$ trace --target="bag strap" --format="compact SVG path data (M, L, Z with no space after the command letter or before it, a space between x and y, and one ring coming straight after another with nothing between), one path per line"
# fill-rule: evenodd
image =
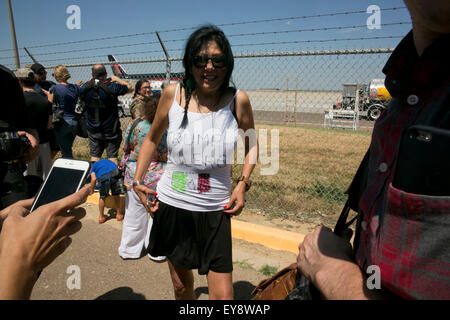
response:
M358 215L353 218L347 222L348 216L350 209L358 212L359 201L363 190L366 184L367 180L368 171L369 153L370 148L366 153L349 187L345 193L348 194L348 198L340 215L334 229L334 233L340 237L345 229L346 229L357 219Z
M50 92L53 94L53 102L52 104L55 110L60 108L56 93L56 85L53 85L49 90L54 92ZM53 90L50 89L54 88L53 89Z
M235 88L233 88L233 101L230 107L231 110L233 115L239 125L239 121L236 113L236 95L237 89Z
M88 83L83 91L80 95L80 99L84 100L87 93L92 90L95 90L98 95L98 90L99 88L103 90L108 96L110 99L115 100L115 97L111 92L107 85L110 81L103 81L99 79L93 79L88 82ZM97 80L99 81L94 81Z
M129 146L132 132L133 132L136 127L142 120L141 118L137 118L134 122L130 128L126 141L125 148L125 155L128 155L129 153Z

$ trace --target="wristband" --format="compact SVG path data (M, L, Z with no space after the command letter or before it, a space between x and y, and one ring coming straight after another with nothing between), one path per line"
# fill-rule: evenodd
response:
M136 181L133 181L133 182L132 186L135 187L141 185L145 185L144 180L140 180Z

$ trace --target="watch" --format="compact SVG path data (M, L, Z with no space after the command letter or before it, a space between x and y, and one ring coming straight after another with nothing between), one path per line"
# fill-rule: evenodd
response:
M136 181L133 181L133 182L132 186L135 187L140 185L144 185L144 183L145 185L144 180L140 180Z
M248 178L242 175L237 179L237 182L243 181L244 182L246 186L245 191L248 191L250 188L252 183L251 182Z

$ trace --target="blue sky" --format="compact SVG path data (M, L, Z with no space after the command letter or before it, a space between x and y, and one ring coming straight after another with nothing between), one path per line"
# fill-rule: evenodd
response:
M100 40L66 45L35 47L42 45L148 32L159 30L172 57L181 57L184 41L192 30L172 32L163 32L170 29L195 27L205 23L223 24L238 23L233 26L222 26L232 44L234 53L317 49L393 47L399 42L400 38L365 40L357 40L325 42L291 42L339 39L396 36L407 34L411 24L384 26L391 23L409 22L409 16L406 9L381 11L382 28L378 30L370 30L366 27L352 29L294 32L271 34L276 31L300 30L342 26L364 26L370 14L364 13L301 19L288 19L262 23L239 23L265 19L271 19L306 16L342 12L365 11L369 5L378 5L381 9L405 6L402 1L384 0L343 0L339 1L323 0L310 1L298 0L241 0L215 1L211 0L171 1L156 1L132 0L128 1L50 0L11 0L15 22L21 65L31 62L22 48L27 46L39 61L45 61L46 65L59 64L62 59L67 59L74 63L90 61L88 57L98 61L100 56L112 53L124 60L129 59L158 58L163 56L155 34L140 35L110 40ZM12 46L8 13L6 1L0 1L0 63L14 68L13 51L9 50ZM70 15L65 12L69 5L79 5L81 12L81 29L68 30L66 22ZM258 33L266 33L261 35L238 36L239 34ZM122 46L113 48L103 47ZM256 44L269 43L265 45Z

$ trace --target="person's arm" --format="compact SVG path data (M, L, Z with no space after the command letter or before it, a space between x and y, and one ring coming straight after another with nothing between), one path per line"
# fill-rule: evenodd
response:
M334 234L329 228L323 227L317 227L313 232L305 237L303 242L299 246L299 253L297 259L297 266L301 273L315 285L325 299L336 300L356 300L379 299L383 298L381 291L376 289L370 290L366 284L366 277L362 270L351 260L352 248L348 238L352 238L349 232L346 238L341 238Z
M19 136L26 136L28 140L30 143L30 148L24 152L24 153L20 161L25 164L30 162L38 156L40 151L39 146L39 141L37 138L38 135L36 130L34 129L25 129L28 131L19 131L17 132Z
M49 102L52 103L53 103L54 97L54 93L50 92L51 91L47 91L43 89L42 88L42 92L46 95Z
M52 120L52 116L49 116L47 124L47 127L45 127L49 130L53 128Z
M97 183L97 179L95 173L96 172L92 172L91 174L90 191L91 196L94 193L96 184Z
M70 236L79 231L82 227L80 220L85 216L86 212L83 208L72 209L85 202L89 192L89 187L85 187L78 192L61 200L44 205L35 210L31 215L28 211L29 207L24 207L14 204L4 221L0 236L0 300L11 299L29 299L39 271L45 268L67 249L71 242ZM66 214L69 209L71 214Z
M169 124L168 114L173 101L176 90L176 84L172 84L167 87L160 99L154 119L150 130L143 142L140 148L136 165L136 169L133 182L142 181L152 160L152 156L155 152L162 137ZM154 194L154 191L142 185L132 187L149 213L150 209L147 205L147 198L149 194Z
M126 93L132 93L134 90L131 84L128 82L114 75L111 75L110 77L111 81L119 84L122 85L126 86L128 88L128 92Z
M250 179L251 174L257 162L258 152L258 146L251 104L247 94L243 91L240 90L236 98L236 113L238 120L239 127L244 133L245 159L241 175L248 179ZM229 201L226 207L229 208L235 203L234 209L227 209L223 212L233 215L239 215L242 211L245 205L245 201L246 183L243 181L239 181L233 191ZM248 141L245 137L248 136Z

